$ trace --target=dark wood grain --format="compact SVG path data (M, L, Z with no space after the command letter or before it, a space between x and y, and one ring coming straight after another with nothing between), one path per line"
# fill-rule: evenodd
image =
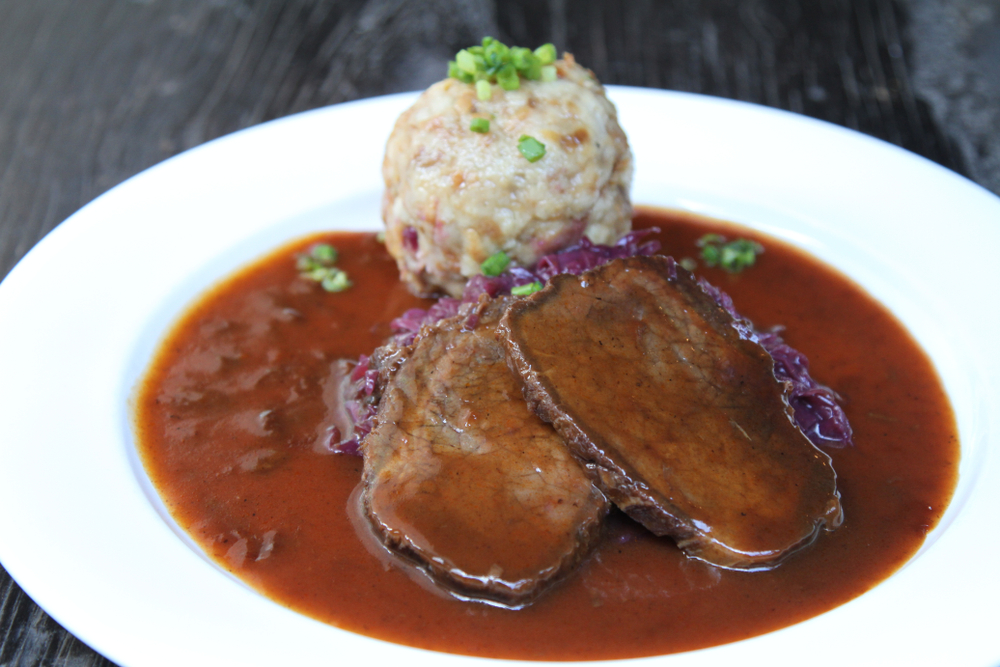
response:
M302 0L0 0L0 277L44 235L81 206L123 180L168 157L223 134L295 112L362 97L421 88L443 76L446 62L457 50L490 33L512 43L536 45L549 40L570 51L608 83L667 88L733 98L786 109L850 127L904 147L1000 191L1000 8L994 0L814 0L540 1L432 0L424 2L346 0L309 2ZM0 569L0 667L54 666L94 667L112 664L49 619Z

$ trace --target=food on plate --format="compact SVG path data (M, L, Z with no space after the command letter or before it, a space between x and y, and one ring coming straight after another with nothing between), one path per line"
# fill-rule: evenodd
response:
M736 312L729 296L656 253L660 243L642 240L648 229L627 234L613 247L585 242L545 257L532 269L512 267L491 277L475 276L466 286L462 301L446 297L427 310L412 310L393 322L395 336L372 355L363 357L345 384L345 404L356 422L336 451L364 454L366 469L365 507L376 533L390 549L416 562L437 581L470 596L518 604L535 595L539 585L520 597L506 582L474 577L432 547L431 526L457 531L449 546L471 538L464 531L480 527L444 518L472 479L493 490L498 484L466 474L451 475L426 462L446 452L470 468L505 475L517 451L529 461L531 448L509 448L497 431L470 431L467 419L446 415L442 405L464 415L470 398L482 399L483 377L503 378L507 423L530 419L520 392L510 390L507 369L483 366L482 355L470 353L468 332L477 329L482 308L496 319L506 312L499 334L507 350L506 363L520 372L528 402L566 440L546 439L549 445L568 446L600 488L621 509L659 535L672 535L686 553L723 567L766 570L841 522L842 514L831 462L802 432L828 434L819 442L841 446L850 443L850 427L832 392L811 380L804 357L771 332L759 333ZM422 470L433 480L435 507L421 509L427 496L409 493L415 460L425 460ZM551 287L529 299L517 299L518 288L547 282ZM395 504L407 505L406 515L424 517L424 529L402 520ZM465 449L447 443L464 438L495 445ZM504 514L499 508L482 508L477 515L484 523ZM375 478L383 491L378 509L373 509L371 483ZM494 545L495 567L503 572L507 552ZM542 366L554 368L555 383L540 378ZM489 459L503 446L504 470ZM477 501L455 506L453 512L467 512ZM401 366L405 371L400 388L393 373ZM769 351L793 363L776 364ZM489 355L500 355L500 344L492 344ZM395 384L391 398L383 391L386 384ZM462 356L459 375L451 361ZM799 372L793 382L786 364ZM525 324L541 313L541 324ZM602 345L604 337L619 343ZM571 402L577 414L566 414Z
M379 424L363 441L365 460L362 497L363 508L386 545L418 562L438 581L457 593L520 607L572 569L589 553L597 538L609 504L562 443L558 433L528 410L496 336L496 326L506 307L506 298L466 305L459 314L422 329L416 339L399 354L395 345L373 356L381 360Z
M602 88L570 55L556 62L554 48L511 49L489 38L457 55L448 80L431 88L401 117L385 150L384 247L373 234L336 233L300 241L228 279L191 308L162 344L135 398L137 440L148 472L174 518L221 566L285 605L340 627L408 645L495 658L568 660L628 658L691 650L751 637L809 618L863 593L905 562L939 518L954 487L958 444L947 398L926 357L890 313L840 274L781 242L744 229L730 245L731 225L675 212L639 211L634 232L628 193L632 155ZM660 253L661 248L682 257L699 252L705 265L696 279ZM814 381L804 353L808 349L818 376L844 396Z
M391 335L390 319L412 308L426 312L435 304L414 298L398 280L398 268L372 234L337 232L300 240L249 266L205 294L184 313L162 342L135 397L136 438L146 470L176 522L220 567L281 604L341 628L401 644L484 657L537 660L619 659L694 650L758 635L814 617L870 590L911 558L948 505L959 461L956 424L943 387L926 355L890 312L840 273L779 240L680 212L639 209L636 230L661 229L642 238L640 246L654 241L680 255L695 253L697 239L709 232L748 237L768 248L754 267L738 275L703 267L698 273L722 287L758 326L786 322L785 339L810 356L814 374L842 393L857 446L822 447L834 460L846 521L772 570L751 573L715 567L683 555L670 538L659 538L612 508L587 559L529 605L518 611L454 599L386 550L373 534L357 500L364 463L358 456L331 455L332 434L344 407L339 399L343 359L369 354ZM300 276L295 259L321 241L341 251L337 263L355 285L335 294Z
M551 50L511 49L488 37L481 46L460 52L449 67L450 78L431 88L397 121L384 159L386 245L400 268L400 277L415 294L447 293L432 309L397 319L394 339L370 357L361 357L344 388L351 422L336 450L365 456L364 505L375 531L388 548L416 562L437 581L464 594L520 604L554 576L489 577L489 570L510 574L502 539L487 550L475 573L451 559L469 554L453 546L481 534L499 538L479 524L512 520L495 493L471 521L444 518L483 504L454 505L471 483L476 490L504 488L503 482L474 478L471 469L509 478L508 470L534 466L527 446L510 447L494 428L481 432L464 421L466 392L496 389L480 379L495 374L505 348L507 364L518 371L528 403L566 442L545 426L546 443L572 452L591 479L616 505L658 535L671 535L685 552L716 565L744 569L770 568L843 520L831 461L800 430L791 398L814 419L816 432L837 431L827 421L842 423L849 442L851 431L833 393L811 380L805 361L798 368L814 396L799 398L796 385L775 374L775 361L723 292L690 276L669 258L623 258L656 253L658 246L630 233L628 192L631 158L613 108L593 76L567 56L553 65ZM490 365L465 348L466 360L455 368L455 346L487 336L455 312L463 304L476 303L497 320L512 303L498 331L505 347L489 346ZM761 245L710 234L699 241L704 262L734 273L753 265ZM503 371L504 423L538 426ZM544 571L562 574L579 553L575 550ZM603 220L606 209L614 223L595 231L589 226ZM451 472L443 460L468 467L461 475ZM547 540L517 537L519 543L535 542L545 552ZM558 139L556 152L534 137ZM557 277L592 269L577 279ZM431 535L458 530L449 540ZM421 483L434 494L413 492ZM489 458L503 451L500 467Z
M386 247L398 263L401 277L416 293L460 296L468 279L481 273L481 264L500 250L521 267L533 266L542 256L585 239L602 244L611 244L630 229L632 211L629 196L633 159L614 107L593 75L568 55L552 64L553 80L532 80L513 74L516 90L480 79L491 92L487 100L478 95L482 87L451 77L432 86L398 120L387 143L383 167L385 190L383 201Z
M692 275L666 256L620 259L575 277L560 274L542 292L512 304L500 324L500 337L533 409L556 429L615 505L658 535L671 535L684 552L719 566L750 569L769 567L815 538L820 529L840 526L842 512L830 458L815 447L794 424L784 385L773 376L773 359L749 332L749 327L722 308Z
M392 345L380 348L378 355L385 355L411 343L421 328L457 314L461 305L476 303L485 295L492 298L507 295L528 295L552 276L565 272L577 274L616 258L655 254L660 248L659 241L643 239L653 230L641 230L624 235L612 246L595 245L585 238L580 243L543 257L532 270L510 265L499 273L473 276L465 286L461 299L442 297L428 309L416 308L408 310L390 323L393 332ZM342 439L332 447L338 453L359 454L358 443L371 429L380 397L377 380L379 374L377 369L382 363L376 356L362 355L347 379L343 388L344 400L347 416L340 432Z

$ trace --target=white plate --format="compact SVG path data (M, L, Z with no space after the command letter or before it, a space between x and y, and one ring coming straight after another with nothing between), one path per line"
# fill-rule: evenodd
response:
M379 225L380 155L394 119L414 98L404 95L363 101L290 117L213 141L138 175L82 209L45 238L7 277L0 289L0 557L18 583L64 626L108 657L127 667L194 665L311 665L392 660L409 665L467 665L477 660L422 651L354 635L300 616L252 592L197 553L166 516L135 457L126 400L160 335L185 304L215 280L287 239L321 228L371 229ZM956 499L919 554L904 569L870 592L826 614L789 628L735 644L645 661L656 665L871 664L994 665L1000 663L1000 642L995 641L1000 571L992 561L1000 551L1000 468L997 461L1000 420L993 416L999 374L996 248L1000 248L1000 200L955 174L895 147L837 127L783 112L718 99L638 89L611 88L637 159L633 201L683 208L750 225L797 244L846 272L896 313L933 358L957 412L963 453Z

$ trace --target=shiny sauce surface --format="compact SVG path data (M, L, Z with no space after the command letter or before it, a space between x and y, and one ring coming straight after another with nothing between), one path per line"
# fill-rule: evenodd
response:
M783 324L785 341L808 356L813 377L840 393L854 431L855 447L830 450L846 517L842 526L769 572L726 571L684 557L669 539L658 538L614 512L601 544L578 570L528 608L514 611L448 597L421 583L410 568L394 564L365 537L352 494L361 479L362 459L328 451L340 410L338 388L345 360L370 352L389 334L389 322L408 308L430 305L410 295L398 281L395 265L372 234L335 233L303 239L278 250L205 293L168 333L135 396L134 423L145 468L176 521L223 567L280 604L347 630L422 648L496 658L560 660L616 659L670 653L721 644L768 632L817 615L869 590L905 563L943 514L957 480L959 449L954 415L929 359L892 315L850 280L792 247L748 230L679 213L640 208L635 227L659 226L664 255L696 257L695 239L708 232L756 239L767 248L755 266L736 276L702 266L695 270L732 296L738 310L761 328ZM333 295L297 275L294 257L321 240L335 245L355 288Z

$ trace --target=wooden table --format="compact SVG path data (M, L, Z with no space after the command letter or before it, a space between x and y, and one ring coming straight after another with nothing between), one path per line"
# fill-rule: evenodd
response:
M0 278L50 230L91 199L145 168L213 138L277 117L352 99L421 88L444 76L446 60L487 33L510 43L534 46L549 41L574 54L606 83L673 89L733 98L786 109L849 127L901 146L963 174L1000 194L1000 4L995 0L707 0L700 2L525 0L499 4L484 0L371 1L171 0L0 0ZM55 623L0 569L0 666L69 665L80 667L112 664Z

